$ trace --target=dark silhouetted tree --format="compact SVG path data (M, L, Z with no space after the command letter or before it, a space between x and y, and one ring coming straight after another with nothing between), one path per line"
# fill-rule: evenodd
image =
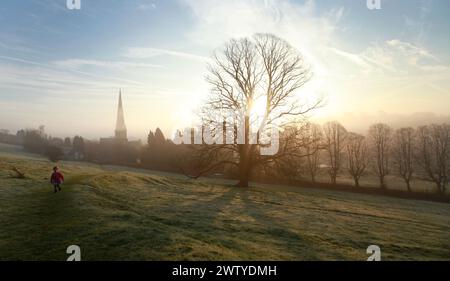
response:
M305 132L304 136L305 140L304 139L305 146L304 146L306 157L306 167L309 173L312 182L315 183L316 181L316 176L319 170L320 166L320 152L323 147L323 132L321 126L316 124L308 123Z
M407 187L408 192L411 192L411 185L410 183L412 178L413 172L414 149L415 145L415 132L413 128L402 128L395 131L393 150L393 154L398 170L399 174L403 179Z
M418 161L423 168L426 176L436 184L438 192L445 193L448 182L450 163L450 125L446 124L419 127L417 131Z
M337 177L340 171L342 166L343 150L345 147L345 141L347 136L347 132L345 128L341 124L337 122L329 122L324 125L324 143L328 156L329 174L332 185L337 183Z
M82 155L85 153L85 145L83 137L79 136L75 136L73 140L73 148L74 152L79 154Z
M365 139L365 137L354 133L349 133L348 136L346 148L347 151L348 169L349 174L351 175L355 183L355 186L357 187L361 186L359 180L364 174L366 170L368 161L367 149L367 145Z
M388 125L379 123L371 126L369 130L369 137L371 144L372 153L374 160L373 162L376 174L379 178L381 188L385 189L386 187L385 177L389 174L389 163L390 165L389 157L391 152L392 130Z
M148 143L146 147L142 148L141 153L141 157L142 165L147 168L158 170L169 171L178 171L177 163L175 163L179 152L181 148L176 145L170 141L166 139L162 131L158 127L153 134L151 130L148 136Z
M25 149L26 150L33 153L40 153L40 154L44 153L47 145L47 140L39 130L26 130L24 136L24 140L23 145Z
M148 145L152 145L150 144L154 143L154 141L155 137L153 132L151 130L148 135L147 142Z
M286 151L280 151L275 155L266 155L262 156L260 152L267 144L255 144L251 141L252 135L252 128L260 129L258 139L264 132L267 137L273 128L282 128L296 117L300 117L320 105L320 100L310 105L300 105L297 100L296 93L309 79L311 75L300 53L285 41L273 35L267 34L257 34L251 38L233 39L228 42L220 52L215 54L212 64L208 66L209 74L206 80L212 87L208 102L202 109L200 116L206 129L210 130L210 124L221 124L226 120L229 112L236 114L233 122L236 127L221 128L221 126L215 126L214 136L218 138L227 131L235 139L241 140L231 144L198 145L196 156L203 158L197 162L206 164L195 177L205 174L218 167L233 166L238 170L239 181L237 186L247 187L254 167L272 165L274 161L286 155ZM265 106L259 119L254 112L254 105L259 102L264 102Z
M62 159L64 155L62 150L60 147L52 145L48 145L46 148L44 153L51 161L56 162Z
M72 142L70 137L66 137L64 140L64 144L65 146L70 147L72 146Z

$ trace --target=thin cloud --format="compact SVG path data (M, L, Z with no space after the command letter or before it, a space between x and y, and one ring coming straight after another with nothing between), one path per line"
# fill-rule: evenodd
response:
M25 53L29 53L43 55L44 53L38 51L32 48L22 46L14 45L10 45L0 42L0 48L10 50L17 52Z
M124 56L128 58L137 59L144 59L157 57L162 56L171 56L184 59L197 61L202 62L208 61L209 58L189 53L170 50L164 49L153 48L137 47L129 47L125 52Z
M121 61L105 61L97 60L75 59L65 59L67 60L55 61L51 63L61 67L76 68L80 68L84 66L91 66L111 68L164 68L163 66L154 64L142 63L127 62Z
M123 83L133 84L138 85L143 85L143 83L142 82L126 79L119 78L115 77L110 77L99 75L94 74L77 70L64 68L61 68L61 66L54 65L27 60L13 57L4 56L0 56L0 60L1 59L18 62L42 67L54 70L61 71L72 72L91 77L104 79L107 80L119 81Z

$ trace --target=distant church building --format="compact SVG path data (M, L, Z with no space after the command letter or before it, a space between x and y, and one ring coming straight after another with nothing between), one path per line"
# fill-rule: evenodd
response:
M127 130L125 123L124 113L122 100L121 89L119 91L119 96L117 113L116 126L114 134L114 137L106 138L102 138L100 139L100 143L105 144L123 143L128 143ZM133 145L134 144L140 144L140 140L138 143L133 141Z
M119 98L117 116L116 126L115 133L115 137L117 140L121 140L126 142L128 141L127 136L127 129L125 124L123 108L121 92L121 90L119 90Z

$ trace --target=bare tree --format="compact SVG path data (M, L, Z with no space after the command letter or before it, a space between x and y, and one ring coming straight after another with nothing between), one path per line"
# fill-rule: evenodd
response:
M265 174L277 176L287 180L292 183L297 179L302 176L303 168L305 162L303 157L301 157L302 153L306 153L301 148L305 146L304 142L309 141L304 138L306 130L306 125L300 122L285 128L280 137L281 150L284 155L273 159L273 164L270 162L261 166ZM287 153L289 151L292 153Z
M450 163L450 125L446 124L419 127L417 131L418 143L418 161L424 169L426 176L436 184L438 192L445 193L448 182Z
M284 127L284 130L280 136L280 157L273 158L285 176L291 175L290 180L296 179L299 176L304 176L304 170L306 170L310 176L313 175L313 183L315 180L315 176L317 172L319 164L319 152L322 147L321 142L321 126L300 120L297 121L288 126Z
M322 143L323 139L323 132L321 126L313 123L307 123L303 136L304 140L304 147L306 158L306 167L313 183L317 182L316 181L316 176L319 170L320 152L323 147Z
M408 192L411 192L411 187L410 183L412 178L413 172L414 135L415 133L413 128L401 128L396 131L394 139L394 143L393 154L398 168L398 172L405 182Z
M329 167L329 171L330 179L332 184L336 184L338 175L341 169L342 163L342 155L345 144L347 133L346 129L338 122L329 122L324 125L325 141L325 147L328 153Z
M213 61L209 66L209 74L206 79L213 87L207 103L200 113L204 125L225 121L227 112L233 112L243 116L233 119L235 126L230 130L235 140L240 137L238 128L243 128L242 140L231 144L220 144L199 146L200 156L208 159L207 164L195 177L199 176L212 168L227 165L235 166L239 173L239 181L238 186L244 187L248 186L249 178L254 167L272 162L292 152L289 145L282 146L276 155L264 156L258 152L265 146L251 141L252 136L251 129L253 127L269 130L269 128L282 128L291 123L293 119L301 117L320 105L320 101L307 105L300 105L296 96L297 90L303 86L310 78L311 74L301 55L285 41L275 36L268 34L257 34L251 38L233 39L225 45L222 52L215 54ZM265 105L263 116L257 116L253 113L255 104L262 101ZM229 130L228 126L223 130L217 130L215 135L220 136L224 131Z
M359 180L366 171L368 159L367 154L367 146L366 141L364 136L353 133L349 133L346 147L347 149L348 171L352 177L355 183L356 188L360 186Z
M375 171L379 179L381 188L386 188L385 178L389 173L389 158L391 141L392 129L388 125L379 123L371 126L369 130L369 136L371 140L372 144L372 150L375 160Z

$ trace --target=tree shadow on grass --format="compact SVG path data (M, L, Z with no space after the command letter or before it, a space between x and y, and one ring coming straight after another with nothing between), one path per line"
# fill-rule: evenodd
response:
M318 260L321 252L321 248L315 245L314 240L309 237L306 233L302 233L302 229L301 225L296 231L292 226L270 213L272 211L282 211L282 209L286 207L283 203L273 202L269 197L269 200L263 200L263 202L258 202L250 197L260 192L251 189L243 191L240 195L244 206L243 211L248 215L252 217L260 224L263 229L262 238L266 241L266 245L278 250L283 255L279 255L284 259L293 260ZM271 194L263 193L265 197Z
M142 214L141 226L146 229L151 228L159 234L143 245L149 251L154 251L157 247L158 251L157 258L161 260L193 260L218 259L222 258L219 253L214 254L218 245L230 243L221 239L225 236L222 230L214 224L216 219L235 197L236 190L229 188L214 192L205 199L192 199L194 204L186 204L182 201L176 203L183 203L183 205L174 204L167 206L159 206Z
M189 227L188 235L205 243L224 248L239 259L246 259L259 260L264 259L275 260L286 259L295 260L299 259L318 260L314 253L319 252L310 241L289 226L270 214L270 211L283 208L282 204L272 207L260 204L250 197L255 191L251 189L242 189L234 187L230 187L218 195L214 195L212 199L185 206L185 213L180 219L184 222L179 222L179 226L185 224L183 228ZM217 255L217 258L231 259ZM250 222L245 218L251 218Z

